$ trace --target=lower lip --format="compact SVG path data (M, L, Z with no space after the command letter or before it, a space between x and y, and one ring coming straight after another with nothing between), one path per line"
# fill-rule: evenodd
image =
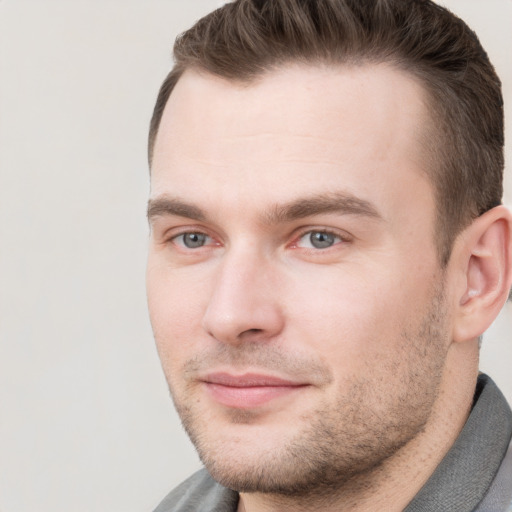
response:
M224 406L241 409L249 409L261 406L275 399L283 397L294 393L304 388L306 386L261 386L239 387L228 386L211 383L205 383L208 391L214 400Z

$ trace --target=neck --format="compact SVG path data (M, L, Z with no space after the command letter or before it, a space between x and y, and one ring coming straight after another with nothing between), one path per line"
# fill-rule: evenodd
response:
M476 340L473 346L469 343L452 345L448 355L439 394L429 419L424 428L418 435L378 466L364 473L359 474L344 482L335 491L328 495L288 496L253 493L244 493L240 495L238 512L297 512L319 510L326 512L342 510L346 512L402 511L426 482L454 443L468 417L471 408L477 377L478 359L475 355Z

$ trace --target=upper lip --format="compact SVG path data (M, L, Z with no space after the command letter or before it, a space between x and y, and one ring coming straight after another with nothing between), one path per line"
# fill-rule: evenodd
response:
M290 387L295 386L301 386L306 385L306 383L293 381L274 376L254 373L247 373L236 375L225 372L217 372L208 374L200 380L212 384L216 384L231 387L237 387L241 388L246 387L282 387L286 386Z

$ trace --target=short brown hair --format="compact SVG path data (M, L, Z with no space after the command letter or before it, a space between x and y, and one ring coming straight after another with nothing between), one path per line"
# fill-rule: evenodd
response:
M150 126L149 141L149 159L151 164L153 149L164 107L176 83L186 69L198 69L235 82L249 83L266 72L290 62L310 64L355 65L363 63L389 63L419 79L430 98L430 111L435 129L430 131L427 143L432 159L429 172L436 196L437 212L436 241L443 266L448 262L455 237L471 220L501 203L504 160L503 105L500 80L474 32L452 13L429 0L237 0L225 5L201 19L190 29L178 37L174 46L175 64L160 89Z

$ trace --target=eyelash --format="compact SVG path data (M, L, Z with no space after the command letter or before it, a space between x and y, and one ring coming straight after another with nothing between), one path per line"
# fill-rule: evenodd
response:
M323 228L314 228L308 227L300 231L287 246L289 248L317 253L322 252L326 252L337 245L351 242L351 237L345 233L343 234L337 231ZM176 233L174 233L166 239L166 243L172 243L181 250L189 252L193 252L202 249L209 249L212 247L221 245L214 236L209 235L206 231L200 228L196 229L192 228ZM309 234L310 236L316 233L329 236L335 239L334 243L329 246L321 248L317 247L300 247L299 244L301 240ZM203 236L214 242L196 247L186 247L184 242L178 243L177 239L185 236L194 234Z
M168 237L166 243L171 243L179 247L180 249L190 251L207 248L213 245L221 245L218 243L211 243L193 248L186 247L183 241L179 245L176 240L187 235L196 235L203 236L215 242L215 238L207 233L203 230L199 229L195 229L191 228L181 232L175 233Z
M349 243L352 239L345 233L343 234L337 231L324 228L312 228L310 227L303 230L294 238L289 247L299 249L309 250L313 252L319 252L326 251L337 245L341 243ZM303 248L298 246L298 244L303 238L309 234L310 236L315 233L331 236L339 241L334 243L333 245L322 249L318 248Z

